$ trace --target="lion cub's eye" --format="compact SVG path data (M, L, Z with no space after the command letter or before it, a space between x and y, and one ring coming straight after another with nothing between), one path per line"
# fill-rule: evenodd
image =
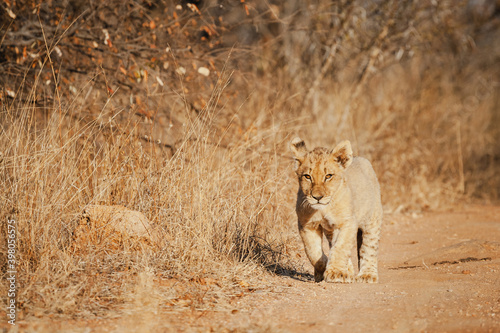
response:
M311 176L308 174L304 174L303 177L308 180L311 180Z
M328 174L325 176L325 180L328 180L332 178L333 176L333 174Z

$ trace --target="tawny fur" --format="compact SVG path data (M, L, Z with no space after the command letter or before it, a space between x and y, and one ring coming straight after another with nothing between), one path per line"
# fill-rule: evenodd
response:
M383 213L378 180L369 161L361 157L353 157L350 141L343 141L332 150L317 148L309 152L303 140L296 137L290 144L296 160L296 172L299 182L299 188L296 207L299 231L304 244L305 251L314 269L315 281L349 283L355 280L359 282L374 283L378 282L378 251ZM349 255L358 240L358 274L354 277L354 268ZM325 234L330 246L328 257L324 254L322 247L322 235Z

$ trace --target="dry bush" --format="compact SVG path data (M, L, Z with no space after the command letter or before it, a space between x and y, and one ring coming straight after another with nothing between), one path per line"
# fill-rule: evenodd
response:
M223 286L244 279L250 266L257 264L272 270L292 267L285 255L288 233L279 234L285 229L282 187L287 185L277 172L278 158L274 153L262 155L258 148L262 141L274 142L281 134L263 130L251 137L243 135L228 147L221 146L224 135L220 136L213 122L218 111L215 100L221 97L223 87L219 86L214 92L213 99L201 115L190 123L184 139L172 157L170 149L150 140L145 140L134 134L134 122L115 125L108 121L100 122L101 116L89 124L68 116L70 110L54 109L45 126L38 128L34 124L40 121L29 105L4 109L2 117L3 131L2 140L2 218L15 218L18 226L18 255L21 291L20 308L28 314L60 313L65 314L102 314L104 310L128 300L134 292L134 282L146 267L158 279L173 278L186 281L213 275ZM155 226L156 239L161 239L153 249L134 250L125 245L116 252L103 241L82 252L73 250L70 243L77 219L85 207L90 204L123 205L145 213Z
M299 132L313 144L332 147L340 140L347 138L353 141L357 153L371 159L380 178L386 212L443 208L466 199L497 200L500 187L500 178L497 174L499 150L496 143L499 137L498 80L500 72L495 64L500 53L496 40L500 34L499 17L488 16L479 22L471 19L473 9L467 2L441 1L344 1L329 3L321 2L290 2L280 8L281 32L272 43L258 45L262 55L257 56L262 87L257 88L261 96L273 96L268 92L273 91L279 96L268 102L283 120L285 114L302 120Z

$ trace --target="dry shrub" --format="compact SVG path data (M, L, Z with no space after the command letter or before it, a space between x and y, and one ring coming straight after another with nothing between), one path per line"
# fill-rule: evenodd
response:
M285 184L277 173L278 157L274 154L260 154L259 145L270 134L265 131L233 141L230 147L220 145L224 137L214 124L215 114L221 110L211 101L201 115L190 123L183 140L172 157L170 149L150 140L145 140L135 135L133 122L117 125L97 119L89 124L68 116L70 110L54 110L45 126L35 127L35 114L29 105L5 109L2 118L4 126L1 140L3 159L0 165L2 174L2 218L16 218L18 230L19 285L23 286L19 305L24 313L39 315L46 313L77 314L103 314L104 310L127 301L134 293L134 281L142 276L137 274L147 268L157 278L171 278L188 281L200 276L213 276L232 285L236 272L243 279L249 266L259 263L270 269L290 267L290 263L280 254L286 251L286 236L275 232L285 227L280 204L283 199L280 190ZM77 251L71 246L71 237L79 217L86 205L123 205L142 212L154 223L155 239L160 239L153 249L131 247L122 242L110 247L106 240ZM214 91L213 100L221 98L222 89L221 85Z
M432 209L442 209L467 199L495 200L498 196L500 179L495 171L498 167L498 149L495 143L499 135L498 124L497 98L482 76L472 73L478 70L474 65L460 68L456 59L448 59L449 63L443 68L439 68L436 59L422 58L414 59L404 64L393 65L372 75L360 89L357 97L352 100L352 89L348 87L326 88L316 102L317 114L310 126L316 130L302 128L305 137L309 136L315 144L334 146L336 142L348 137L354 144L355 153L369 158L373 163L382 186L383 201L387 212Z
M290 2L282 8L281 33L274 43L259 45L263 56L256 56L260 69L259 96L266 98L279 119L296 118L302 123L294 130L308 140L310 146L320 145L330 147L342 139L351 139L357 153L372 160L382 185L383 201L387 212L444 208L465 200L477 199L489 201L498 199L500 189L498 140L500 136L498 86L500 72L495 64L500 53L496 40L500 34L497 16L485 21L471 21L467 1L455 2L403 1L386 1Z

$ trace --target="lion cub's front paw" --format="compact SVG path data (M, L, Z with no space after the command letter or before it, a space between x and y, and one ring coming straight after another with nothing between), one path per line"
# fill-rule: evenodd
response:
M356 277L356 282L367 283L378 283L378 274L373 272L368 272L364 273L359 273Z
M314 281L319 283L320 282L324 280L324 273L322 272L315 272L314 275Z
M354 275L347 269L344 271L339 270L335 268L332 268L328 269L328 267L324 274L324 278L326 282L333 283L352 283Z

